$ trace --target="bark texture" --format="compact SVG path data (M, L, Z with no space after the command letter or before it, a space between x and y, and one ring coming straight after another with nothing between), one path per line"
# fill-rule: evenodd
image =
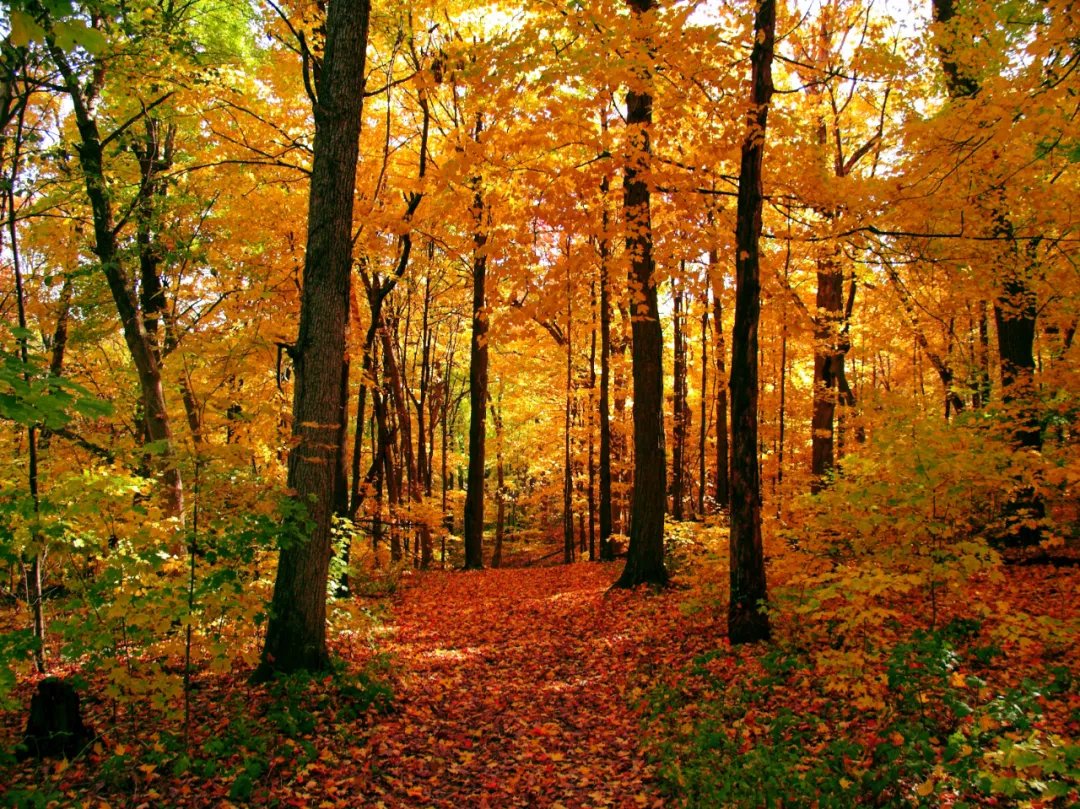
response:
M775 31L775 0L762 0L755 17L755 42L751 56L751 105L748 117L748 131L742 147L736 226L736 300L732 339L731 398L732 449L731 468L730 597L728 620L729 640L734 644L769 639L770 628L767 614L761 608L767 594L761 526L760 475L757 455L758 431L758 325L760 314L759 242L762 228L762 168L768 109L773 90L771 70Z
M626 167L624 181L624 205L627 230L626 247L630 258L629 291L631 300L634 460L634 476L627 562L616 586L629 587L644 583L665 585L669 579L664 560L663 532L666 503L666 459L663 417L663 340L654 270L649 188L647 178L650 165L650 130L652 119L651 70L646 67L640 69L627 95L627 123L634 152ZM654 0L628 0L634 19L641 25L643 16L654 8Z
M603 220L604 232L599 247L600 271L600 331L599 452L599 556L601 561L614 561L614 555L610 539L613 530L612 513L612 440L610 407L611 375L611 283L609 262L610 246L607 237L608 218L606 200L609 185L606 177L602 180L601 189L604 202Z
M295 379L293 433L295 445L289 456L288 483L298 503L306 507L311 535L288 543L281 549L262 661L255 679L267 678L271 673L322 669L329 663L326 645L326 600L331 546L331 527L345 405L342 375L345 360L352 261L352 221L369 13L369 0L332 0L327 13L325 50L318 79L315 112L316 130L309 202L308 231L299 332L293 352Z
M472 329L470 351L469 384L470 416L469 435L468 479L464 513L465 569L482 569L483 563L484 495L486 422L485 416L488 398L488 356L487 335L488 327L486 305L487 237L483 222L484 206L479 177L474 182L474 235ZM482 125L478 117L476 130L478 136Z

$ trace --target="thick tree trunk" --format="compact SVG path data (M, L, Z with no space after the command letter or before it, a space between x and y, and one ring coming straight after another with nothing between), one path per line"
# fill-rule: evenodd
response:
M846 387L845 368L846 351L842 344L843 304L843 276L835 255L819 258L817 265L817 288L816 311L814 319L815 329L813 407L812 414L811 491L817 493L823 488L835 462L835 414L842 387Z
M168 187L162 176L172 166L176 128L174 124L164 125L154 117L147 117L144 122L144 135L142 141L133 147L139 162L141 183L135 205L136 233L140 271L139 295L146 332L159 363L162 357L164 322L167 304L164 285L160 276L160 267L163 256L158 237L158 211L167 193Z
M474 233L472 323L469 381L470 415L468 473L468 481L464 512L465 569L481 569L483 564L484 496L486 421L485 416L488 397L488 318L486 307L487 236L484 221L484 205L480 178L474 179ZM481 133L482 121L478 115L476 125L476 138Z
M331 525L338 464L340 425L345 405L341 382L346 350L352 264L352 221L369 13L369 0L336 0L329 5L326 23L326 40L315 105L316 128L308 216L308 235L298 337L294 349L295 387L293 417L294 446L289 457L288 485L298 503L305 507L313 529L305 541L292 541L281 549L262 660L254 679L265 679L275 672L323 669L329 661L326 645L326 601L331 545Z
M664 518L666 507L666 466L663 413L663 340L654 267L648 176L651 160L650 130L652 121L651 67L638 68L635 80L627 94L627 126L633 156L626 165L624 181L624 206L627 231L626 248L630 258L629 291L635 312L631 320L632 348L634 450L634 475L629 542L626 565L616 585L629 588L642 583L666 585L669 577L664 562ZM642 25L642 17L656 6L653 0L627 0L635 22Z
M1024 265L1018 248L1013 241L1014 248L1002 272L999 295L994 304L1000 366L1002 402L1012 425L1011 436L1014 447L1039 452L1043 445L1035 376L1034 343L1038 310L1036 296L1027 279L1028 269ZM1035 487L1028 480L1018 480L1007 504L1007 524L1003 539L1007 544L1023 547L1037 545L1042 539L1042 520L1045 515L1045 504ZM1028 251L1032 265L1037 245L1031 244Z
M732 453L731 468L730 593L728 621L729 640L734 644L768 639L771 631L767 614L762 608L767 592L761 529L760 477L758 461L758 325L760 314L759 242L762 226L762 166L769 104L773 91L771 70L775 31L775 0L762 0L755 15L753 48L751 56L751 110L748 116L748 131L742 147L736 227L736 299L732 343L731 394Z

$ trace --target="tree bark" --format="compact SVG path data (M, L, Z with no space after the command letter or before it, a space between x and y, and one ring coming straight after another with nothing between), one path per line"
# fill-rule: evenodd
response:
M1029 242L1025 251L1020 248L1008 210L1003 179L990 196L990 213L993 236L1006 246L999 255L1000 268L995 274L997 288L993 306L998 338L998 351L1001 379L1001 397L1012 423L1011 437L1015 447L1039 451L1043 447L1035 377L1034 343L1038 312L1037 296L1030 283L1033 269L1037 264L1038 241ZM1041 520L1045 513L1045 504L1029 481L1019 480L1007 506L1008 525L1003 539L1006 543L1023 546L1036 544L1042 540ZM939 47L939 55L950 98L954 100L975 98L981 90L978 80L962 71L953 57L954 48L947 38ZM932 0L934 19L946 27L946 37L956 34L956 27L950 25L957 15L953 0Z
M473 210L474 226L472 329L470 352L469 389L470 409L468 480L464 512L465 570L483 568L484 496L486 421L485 416L488 397L488 314L486 308L487 235L484 222L484 205L480 177L473 180L474 194ZM479 138L482 127L482 118L478 115L476 120L475 139Z
M848 345L843 289L843 276L837 254L818 258L816 310L814 317L814 378L812 420L811 491L816 493L822 490L835 463L835 418L838 405L851 406L855 402L846 378L845 362Z
M685 454L688 428L687 387L687 354L685 333L685 299L681 284L675 283L673 291L673 319L674 341L673 372L673 439L671 488L672 496L672 518L681 522L684 518L685 478Z
M651 68L644 65L638 69L627 95L627 128L631 151L624 176L624 206L627 231L626 248L630 259L629 290L634 313L631 320L632 346L634 458L632 507L627 562L616 586L631 587L644 583L666 585L669 577L664 561L664 518L666 507L666 459L663 415L663 340L654 267L648 174L651 162L650 130L652 121ZM655 7L655 0L627 0L636 24L650 24L643 17Z
M717 379L717 396L715 405L716 423L716 470L715 499L718 509L723 512L729 511L730 506L729 481L729 457L730 451L728 421L728 382L726 364L726 347L723 326L723 285L719 265L717 251L713 248L709 253L709 270L713 296L713 327L716 341L715 360Z
M352 220L370 6L368 0L333 0L327 11L325 47L314 106L316 128L308 214L308 231L299 331L293 354L295 374L293 433L295 444L289 456L288 485L297 503L306 508L312 534L303 541L292 541L281 548L262 661L253 679L266 679L275 672L323 669L330 662L326 645L326 601L331 545L331 529L341 436L340 425L345 406L341 380L346 351L352 265Z
M501 415L501 393L498 407L494 401L489 405L495 431L496 451L496 472L497 478L495 539L491 562L491 567L496 568L500 567L502 563L503 544L505 537L505 475L503 455L503 427Z
M413 448L411 418L405 398L401 369L396 357L396 350L388 328L384 325L381 332L384 362L391 397L397 417L399 440L405 468L406 483L409 499L416 505L423 503L423 486L418 470ZM432 555L431 529L425 522L421 521L416 527L418 541L420 545L420 567L425 570L430 566Z
M572 298L570 280L570 260L569 239L567 239L566 262L566 312L567 320L565 336L565 390L564 413L564 459L563 504L564 564L573 562L575 553L574 545L573 506L573 475L571 445L571 414L573 395L572 364Z
M759 242L762 228L762 167L769 105L773 91L771 70L775 32L775 0L762 0L755 15L753 49L751 55L751 100L747 134L742 147L736 224L736 299L732 343L731 394L732 451L731 466L730 596L727 631L732 644L769 639L770 633L769 619L762 607L767 598L766 579L761 529L760 475L758 461L758 325L760 314Z
M614 561L614 555L610 539L613 530L612 513L612 443L610 401L611 379L611 283L609 262L610 244L608 237L608 226L609 220L607 208L608 181L606 175L601 182L601 195L603 207L602 220L603 230L599 245L600 279L600 366L599 417L600 427L599 450L599 555L600 561ZM606 117L603 123L606 130Z
M596 504L595 491L596 485L595 440L593 414L595 413L597 378L595 366L597 347L596 285L591 282L590 299L591 327L590 333L589 382L589 399L587 413L588 456L587 483L588 543L589 561L597 561L596 537Z
M33 634L36 644L33 654L37 671L43 675L46 670L46 643L42 570L46 540L39 529L40 503L38 457L38 426L31 423L26 425L28 456L27 481L33 509L33 517L30 548L23 551L23 563L26 600L31 609ZM24 379L28 386L31 381L27 336L26 298L21 268L21 261L16 224L17 207L15 189L20 169L25 105L20 108L14 140L14 148L11 163L11 171L6 183L5 196L9 242L8 247L14 276L18 326L23 332L18 341L20 358L24 368ZM66 313L61 316L66 320Z
M699 518L704 518L706 511L706 501L707 479L706 458L708 425L707 421L708 399L707 393L708 389L709 296L708 287L702 290L701 301L702 310L700 323L701 327L700 352L701 371L700 382L698 461L698 488L697 511Z
M79 77L72 68L63 50L49 36L47 42L50 54L61 75L65 90L71 100L73 113L80 139L77 149L92 213L95 239L95 251L121 321L123 335L138 376L147 438L154 445L156 464L162 479L165 510L168 515L182 521L184 510L183 482L176 460L171 425L165 401L161 370L154 342L147 330L134 288L123 265L116 230L112 200L105 175L105 151L96 120Z

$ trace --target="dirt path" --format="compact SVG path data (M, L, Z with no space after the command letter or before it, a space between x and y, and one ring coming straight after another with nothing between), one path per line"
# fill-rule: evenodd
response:
M669 628L677 614L670 594L657 597L606 591L618 572L613 565L581 564L561 567L427 574L403 594L394 610L392 634L383 644L405 667L394 714L379 719L364 747L366 775L354 785L366 802L394 807L633 807L662 805L643 756L637 748L638 724L628 704L628 691L642 684L633 674L656 657L658 639L670 643Z

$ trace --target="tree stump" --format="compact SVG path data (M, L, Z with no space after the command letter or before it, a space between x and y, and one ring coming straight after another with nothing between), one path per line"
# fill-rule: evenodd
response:
M37 758L57 757L74 758L89 742L93 736L89 728L83 723L78 694L70 683L56 677L50 677L41 681L32 699L22 747L17 754L20 760L33 756Z

